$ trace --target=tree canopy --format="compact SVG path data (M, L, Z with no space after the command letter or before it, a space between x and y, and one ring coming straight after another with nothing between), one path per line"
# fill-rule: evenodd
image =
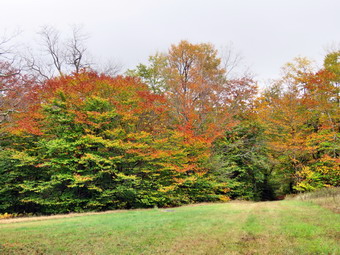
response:
M37 76L35 70L28 71L15 66L13 61L0 60L0 213L37 213L46 214L82 211L161 206L167 207L190 203L209 201L226 201L233 199L270 200L284 194L307 191L340 184L339 153L339 51L326 54L323 68L314 69L306 58L298 58L284 67L283 76L262 92L258 94L256 81L248 74L230 76L214 46L207 43L194 44L187 41L182 41L171 46L168 51L151 56L148 63L142 64L120 76L100 73L80 62L74 62L75 72L60 72L52 77ZM54 46L51 34L47 30L50 46ZM73 41L74 51L80 47L77 41Z

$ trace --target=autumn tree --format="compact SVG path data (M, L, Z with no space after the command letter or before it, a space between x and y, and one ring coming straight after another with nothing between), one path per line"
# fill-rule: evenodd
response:
M166 55L161 53L157 53L154 55L149 57L148 62L149 60L149 65L141 64L143 63L138 64L136 68L127 70L126 75L130 76L139 77L141 78L143 82L149 86L153 93L157 94L161 94L168 90L166 84L166 77L164 74L164 69L167 64Z
M2 158L1 183L8 181L6 189L0 191L3 198L4 210L11 211L39 211L45 213L122 208L177 205L197 201L212 201L224 196L225 192L207 178L203 164L207 157L205 143L196 139L190 139L179 132L167 128L168 111L166 100L163 96L150 93L147 87L137 79L120 77L113 78L93 73L81 73L71 76L64 76L50 80L35 90L33 94L37 96L25 111L15 114L14 124L8 127L9 138L5 150L1 151ZM8 202L10 198L16 201L11 207Z
M339 122L340 118L339 97L339 52L331 52L325 57L324 68L312 74L307 75L304 80L306 91L305 102L308 106L312 115L312 119L308 122L312 124L314 128L307 140L308 145L313 149L312 154L313 158L305 168L297 174L299 179L297 189L302 191L309 190L326 186L336 186L340 184L340 179L339 156L340 152L339 141L340 127Z
M222 59L218 56L218 52L213 45L207 43L193 44L183 40L178 45L172 45L167 53L159 53L149 58L149 65L139 64L135 70L130 70L127 74L140 77L156 94L163 93L169 102L170 115L169 126L176 129L190 147L186 147L188 151L187 157L192 163L188 164L186 170L187 174L202 172L214 173L216 168L211 165L212 159L218 158L222 165L227 158L218 154L223 150L212 151L212 145L215 139L226 135L226 130L229 130L241 121L236 116L250 107L256 92L256 84L247 74L239 77L230 75L240 60L240 56L228 51ZM225 183L226 178L218 178L218 182ZM217 172L224 172L226 168L221 168Z
M285 66L285 74L282 79L278 81L259 98L258 112L260 117L266 128L266 132L268 136L273 159L276 159L276 174L281 177L280 182L287 184L282 186L282 192L289 192L310 190L329 185L337 185L339 178L337 172L338 142L338 110L337 101L338 89L334 80L335 74L326 69L315 71L311 66L308 60L301 58L297 58L295 63L290 63Z
M172 45L167 53L159 53L151 57L149 66L140 64L136 70L130 71L130 74L140 76L156 93L163 92L169 100L172 107L172 114L173 124L184 130L189 130L197 135L201 135L212 138L231 121L231 117L251 100L255 93L256 89L255 83L248 77L243 77L236 79L230 80L226 78L227 72L223 67L217 51L211 44L204 43L198 44L193 44L186 41L182 41L177 45Z

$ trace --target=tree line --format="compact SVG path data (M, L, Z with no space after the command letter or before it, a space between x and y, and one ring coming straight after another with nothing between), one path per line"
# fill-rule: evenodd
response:
M307 191L329 186L339 186L340 175L339 162L339 113L340 51L332 51L325 56L323 66L315 70L307 58L297 58L285 66L283 75L262 92L258 92L257 83L248 72L231 75L237 59L223 59L213 45L208 43L195 44L185 41L172 45L167 52L158 53L150 57L148 63L140 64L122 75L97 69L85 61L85 47L77 29L71 40L61 48L57 31L45 28L42 34L52 65L38 64L34 57L26 58L25 68L18 67L15 62L3 57L0 62L0 213L38 213L45 214L142 207L171 207L189 203L213 201L227 201L231 199L272 200L284 194Z

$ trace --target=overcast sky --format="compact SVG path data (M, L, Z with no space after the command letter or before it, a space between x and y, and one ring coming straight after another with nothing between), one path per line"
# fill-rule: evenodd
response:
M297 56L306 56L312 58L321 63L325 52L325 48L340 42L340 0L180 0L0 0L1 13L0 18L0 28L2 33L19 29L23 31L20 36L21 40L32 41L38 30L44 25L51 25L62 31L70 31L69 26L73 24L80 24L84 26L84 31L90 35L88 42L89 49L92 55L116 60L124 64L124 68L131 68L141 62L146 63L148 56L158 51L166 51L170 45L184 39L194 43L209 42L214 44L218 49L232 41L236 50L241 51L247 62L260 80L278 77L282 65Z

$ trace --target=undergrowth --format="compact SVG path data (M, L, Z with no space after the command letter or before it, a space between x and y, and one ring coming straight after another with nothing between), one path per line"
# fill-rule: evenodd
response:
M324 188L311 192L302 193L294 196L289 197L289 196L286 198L291 199L305 201L312 202L321 206L329 209L337 213L340 213L340 187L332 187L328 188Z

